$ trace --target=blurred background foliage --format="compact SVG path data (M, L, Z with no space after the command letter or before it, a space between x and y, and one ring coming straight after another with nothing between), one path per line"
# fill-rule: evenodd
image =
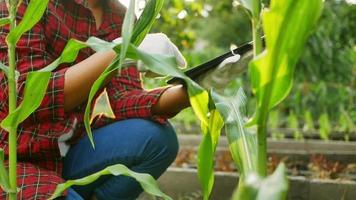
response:
M326 0L322 17L314 35L309 40L307 46L296 69L294 87L288 98L272 114L269 121L272 128L288 128L299 129L309 132L317 132L326 140L331 132L341 132L348 133L355 132L356 114L356 48L355 44L356 28L356 5L342 0ZM165 32L182 51L191 67L196 66L229 50L231 45L240 45L251 40L250 23L246 13L239 5L237 0L173 0L165 2L165 7L154 27L153 32ZM193 126L197 123L191 111L187 109L176 117L173 121L184 126ZM242 85L248 91L249 85L249 79L247 73L231 83L225 92L230 93ZM148 88L164 85L164 80L145 79L145 83ZM249 111L253 112L255 104L251 99ZM303 138L299 132L294 132L295 138ZM140 4L144 7L144 0ZM247 91L252 99L251 93ZM267 5L268 1L263 2Z

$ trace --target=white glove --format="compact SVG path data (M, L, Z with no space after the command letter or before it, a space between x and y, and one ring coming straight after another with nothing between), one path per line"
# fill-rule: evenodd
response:
M175 44L173 44L170 40L165 34L161 33L155 33L153 34L148 34L144 39L138 48L141 50L154 54L158 54L162 55L171 56L175 57L177 62L178 66L182 68L185 68L187 64L185 59ZM138 70L141 72L149 72L149 70L140 60L138 63ZM121 43L122 39L123 38L118 38L113 41L115 43Z
M214 88L214 90L219 91L223 91L230 82L235 79L242 73L246 70L247 70L249 61L252 59L253 55L252 51L245 54L245 55L241 57L241 56L237 54L226 59L216 68L211 70L197 78L197 82L203 87L207 89Z

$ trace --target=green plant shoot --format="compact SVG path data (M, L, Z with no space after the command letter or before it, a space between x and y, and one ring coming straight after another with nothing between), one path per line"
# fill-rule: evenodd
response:
M296 1L288 0L284 1L272 0L269 9L264 9L262 13L263 27L265 33L266 49L262 54L256 57L250 64L250 74L253 92L255 93L257 100L257 110L252 120L248 125L253 125L257 124L258 130L258 143L259 147L258 158L258 171L261 176L266 176L266 166L267 160L266 149L266 127L269 111L283 100L288 94L292 86L293 75L295 66L305 45L307 39L314 29L321 14L323 4L322 0L309 1L305 0Z

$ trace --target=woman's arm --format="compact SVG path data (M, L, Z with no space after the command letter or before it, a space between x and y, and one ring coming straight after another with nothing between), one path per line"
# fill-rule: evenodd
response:
M95 81L110 63L112 62L116 55L114 51L109 51L105 52L99 52L94 54L88 58L77 64L71 67L67 70L65 74L64 97L64 107L65 111L69 111L73 109L87 100L91 87ZM178 86L173 86L164 91L156 104L152 106L151 110L153 115L168 117L173 117L183 109L189 106L189 99L185 88L180 85L176 85ZM109 77L107 82L114 76L116 72Z
M71 67L67 70L65 74L64 93L64 108L65 112L70 111L88 99L89 94L91 87L95 81L105 69L112 62L116 55L114 51L107 51L105 52L100 52L96 53L84 60ZM111 78L114 74L113 75L107 79Z

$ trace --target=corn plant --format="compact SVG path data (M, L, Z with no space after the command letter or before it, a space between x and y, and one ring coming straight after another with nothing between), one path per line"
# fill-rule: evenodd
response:
M51 72L62 63L71 63L75 60L80 50L86 47L90 47L97 50L108 50L107 46L100 44L105 42L93 37L84 42L70 39L59 58L39 71L29 72L25 83L25 88L22 102L17 106L18 93L17 90L17 78L19 74L16 70L16 64L15 55L16 45L22 35L33 27L41 18L46 9L49 0L31 0L28 5L25 14L18 25L16 21L17 8L23 2L20 0L8 0L7 3L9 14L8 18L0 19L0 26L9 25L10 31L6 37L6 41L8 48L8 59L9 67L0 62L0 68L5 74L7 78L9 87L9 113L7 117L1 121L1 127L5 130L9 132L9 166L7 170L4 164L5 157L2 148L0 151L0 185L3 190L7 192L10 200L16 200L18 191L17 184L16 166L17 162L16 150L17 142L17 127L38 108L44 96L50 78ZM126 57L126 52L129 47L138 51L135 47L131 47L129 43L132 37L137 45L143 40L164 2L160 1L151 0L148 5L144 15L138 21L135 27L135 31L132 33L133 29L135 2L132 0L124 21L123 34L123 43L119 45L109 44L110 48L117 50L118 55L114 62L105 72L117 70L121 68ZM109 174L130 176L136 179L142 186L144 190L150 194L158 196L167 199L172 199L160 191L154 178L147 174L141 174L133 172L123 165L115 165L82 179L69 181L58 186L51 199L58 197L66 189L74 184L82 185L90 183L95 180L100 176ZM91 95L90 102L93 99Z
M282 164L278 167L274 174L266 178L267 172L267 123L269 111L280 103L288 94L291 90L294 70L308 37L316 25L317 21L320 16L323 5L323 0L317 0L310 1L304 0L296 1L288 0L284 1L276 0L271 0L269 9L265 8L260 14L261 2L258 0L240 1L250 14L254 33L254 40L257 45L255 48L255 57L249 66L253 93L257 96L257 108L255 114L245 126L257 126L258 150L257 157L257 170L243 176L240 186L233 199L285 199L288 187L288 183L285 173L285 166ZM260 39L255 35L259 35L259 24L262 24L266 43L266 50L261 53L258 44Z

